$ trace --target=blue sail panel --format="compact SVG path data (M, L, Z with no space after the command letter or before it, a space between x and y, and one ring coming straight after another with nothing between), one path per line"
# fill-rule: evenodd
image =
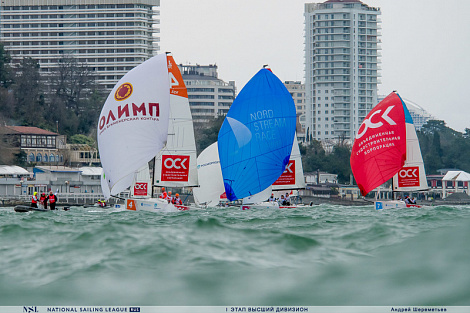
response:
M245 86L234 101L223 123L218 135L218 145L220 161L227 198L232 201L252 195L262 191L275 182L283 172L289 160L295 133L296 123L296 114L294 102L290 94L282 82L269 69L261 69Z

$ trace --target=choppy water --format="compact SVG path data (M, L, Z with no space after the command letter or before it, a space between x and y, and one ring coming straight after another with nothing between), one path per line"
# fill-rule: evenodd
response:
M311 306L350 305L470 305L470 206L442 206L420 209L402 209L377 212L371 206L351 207L321 205L315 207L284 210L259 210L241 211L228 208L199 210L159 215L145 212L115 211L109 209L74 207L69 211L16 213L12 208L0 208L0 305L160 305L307 305Z

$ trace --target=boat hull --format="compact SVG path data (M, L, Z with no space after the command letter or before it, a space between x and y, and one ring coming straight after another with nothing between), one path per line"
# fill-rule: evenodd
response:
M411 208L413 207L418 208L422 207L420 205L412 204L408 204L403 201L399 200L391 200L387 201L376 201L374 202L374 206L376 210L388 209L407 208Z
M298 206L293 205L289 206L285 205L279 205L279 203L277 202L261 202L263 203L250 204L246 204L241 206L240 208L241 210L256 209L278 209L291 208L295 208Z
M180 205L176 205L169 203L165 200L158 198L141 198L143 199L135 198L131 199L125 199L125 205L115 205L115 209L126 209L132 211L145 211L158 213L161 212L176 212L188 210L189 206Z

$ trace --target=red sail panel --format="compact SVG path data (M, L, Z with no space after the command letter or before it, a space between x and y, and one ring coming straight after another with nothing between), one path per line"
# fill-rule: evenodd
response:
M400 98L396 93L393 92L379 103L367 116L362 123L356 136L352 151L350 160L352 171L363 196L393 177L403 166L406 158L406 139L405 116L402 102Z

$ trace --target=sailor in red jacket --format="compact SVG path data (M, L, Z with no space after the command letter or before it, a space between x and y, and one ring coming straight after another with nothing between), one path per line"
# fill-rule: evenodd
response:
M48 198L46 197L46 193L42 193L40 198L39 201L43 206L44 209L47 209L47 204Z
M180 200L179 195L180 194L176 193L174 199L173 197L172 203L177 205L181 205L183 204L181 198Z
M57 199L56 194L55 196L51 190L50 193L48 197L48 200L50 205L50 209L52 210L56 210L55 205L56 207Z

